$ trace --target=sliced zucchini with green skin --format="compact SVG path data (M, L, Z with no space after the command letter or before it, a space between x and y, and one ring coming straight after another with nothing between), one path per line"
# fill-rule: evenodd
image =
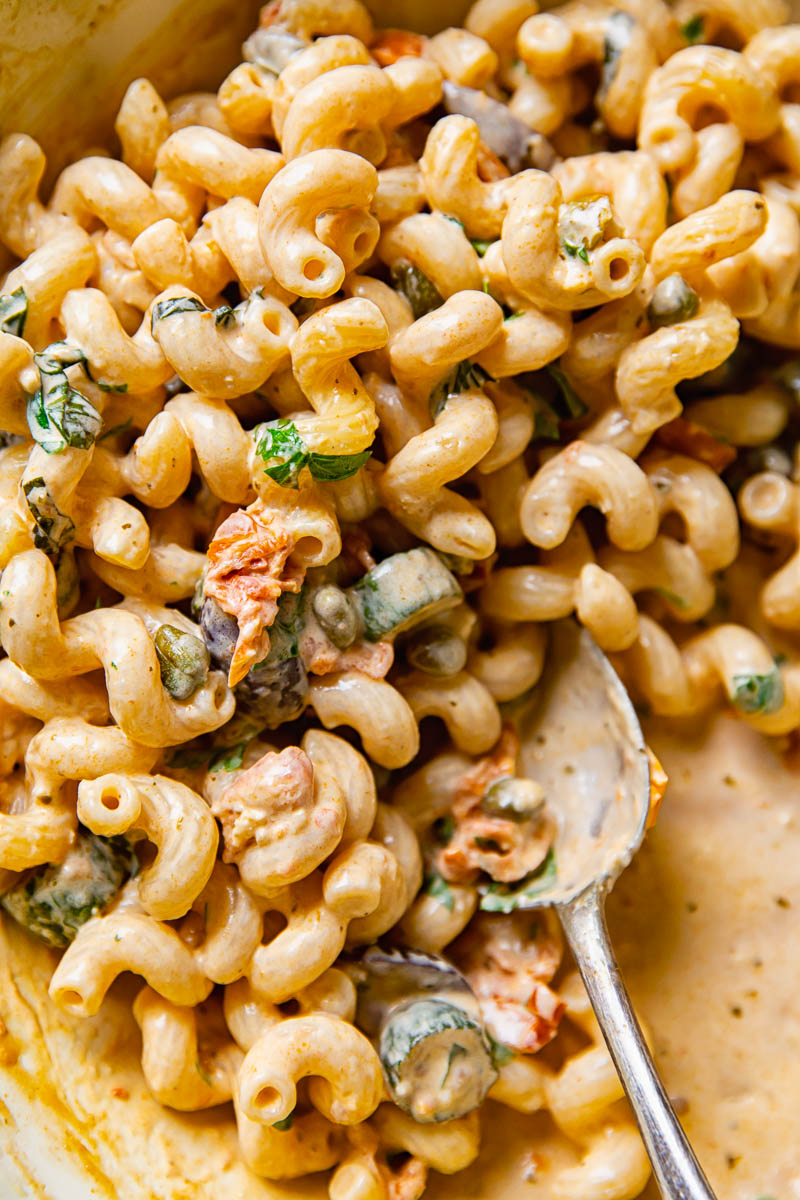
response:
M394 1010L383 1027L379 1043L379 1053L387 1084L395 1103L420 1123L447 1121L466 1114L479 1106L497 1076L488 1041L481 1025L464 1010L442 1000L425 998L412 1001Z
M373 642L395 635L432 616L459 603L463 595L457 580L434 551L423 546L388 557L371 569L349 591L359 602L363 616L366 640Z
M80 927L104 908L117 893L128 876L137 874L138 864L133 848L125 837L105 838L80 829L74 843L61 863L45 865L23 879L0 898L0 903L14 919L51 947L65 947L74 939Z

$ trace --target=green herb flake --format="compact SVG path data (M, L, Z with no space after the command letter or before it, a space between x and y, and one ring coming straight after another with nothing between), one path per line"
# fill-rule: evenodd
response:
M486 1035L489 1043L492 1060L495 1067L500 1068L506 1065L513 1060L516 1056L514 1051L508 1047L494 1039L491 1034L487 1031Z
M236 315L234 310L230 305L224 304L213 310L215 326L226 329L236 324Z
M483 258L489 248L498 239L470 239L472 245L479 257Z
M209 763L209 770L215 772L223 769L227 772L232 772L241 768L248 743L242 742L234 746L223 748L216 753Z
M104 393L119 394L126 394L128 391L128 384L124 382L119 384L114 384L100 380L95 380L96 384Z
M71 518L60 511L50 495L45 479L41 475L23 483L22 489L30 512L34 520L34 545L45 552L51 559L56 560L64 548L75 539L75 526Z
M283 1119L277 1122L275 1122L272 1128L281 1132L289 1131L291 1129L294 1122L294 1113L291 1112Z
M563 400L570 417L574 419L578 419L586 415L589 409L567 378L563 370L555 363L551 363L545 368L555 383Z
M211 1077L202 1065L199 1059L195 1059L195 1067L199 1075L208 1086L211 1086L212 1082Z
M701 41L704 36L704 19L702 14L697 14L680 27L680 32L686 41L690 44L695 44Z
M678 594L668 588L662 587L654 587L652 590L659 595L674 607L681 611L686 611L689 607L689 602Z
M370 450L351 455L333 455L319 454L309 450L292 421L283 418L257 426L253 433L256 443L256 453L266 464L264 473L281 486L297 489L301 472L306 467L314 479L324 482L336 482L351 477L366 463L371 454Z
M166 764L169 768L177 770L191 770L206 766L214 755L215 750L186 747L178 750L169 756L166 760Z
M448 220L458 225L461 230L464 231L465 227L463 222L458 218L454 216L447 214L441 214Z
M353 476L367 462L371 455L371 449L356 454L348 455L328 455L311 452L309 456L309 469L313 478L322 482L337 482Z
M409 302L415 321L438 308L444 303L443 298L433 283L421 270L406 259L400 259L392 265L390 274L393 286L403 294Z
M282 486L294 488L298 487L300 471L308 465L309 452L294 423L284 418L257 426L253 434L256 441L256 453L267 465L263 473Z
M584 263L589 264L589 257L587 247L582 244L578 245L565 241L562 244L563 251L570 257L581 259Z
M97 438L98 442L120 435L128 431L132 426L132 418L131 417L106 431Z
M548 891L557 880L557 871L554 851L551 847L541 865L524 880L512 888L508 885L494 882L481 887L482 894L479 907L482 911L508 913L529 907L529 902Z
M0 295L0 332L22 338L28 313L28 300L25 290L21 287L8 294Z
M427 875L423 884L422 891L433 897L451 913L454 909L454 895L448 882L437 871L433 870Z
M176 297L156 303L153 308L151 318L151 332L154 332L156 323L160 321L181 313L194 312L205 312L209 311L201 301L193 297Z
M784 698L783 684L779 671L776 669L766 674L735 674L732 679L731 698L734 705L742 712L750 715L761 714L765 715L776 712L782 705Z
M560 441L560 426L558 416L551 407L538 397L533 397L536 405L534 413L534 438L538 439Z
M70 386L64 376L64 382L50 388L46 392L41 388L29 399L27 407L27 421L33 439L49 454L60 453L68 447L87 449L93 444L101 426L100 414L86 397Z
M34 362L39 371L41 386L28 400L26 414L31 436L49 454L61 453L68 447L86 449L92 446L102 426L100 414L87 398L70 384L66 371L68 367L80 364L89 378L92 378L86 356L80 349L62 342L53 344L44 351L34 355Z
M450 397L472 389L481 389L486 382L494 381L493 377L476 363L468 359L455 365L438 385L432 391L429 402L431 415L433 420L440 414Z

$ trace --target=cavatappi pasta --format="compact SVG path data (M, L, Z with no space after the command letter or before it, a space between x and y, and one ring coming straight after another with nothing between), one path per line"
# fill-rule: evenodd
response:
M566 963L556 920L515 909L519 887L553 870L551 798L517 772L518 742L501 709L537 684L547 653L547 622L573 614L611 655L638 703L663 716L688 717L722 699L768 736L800 729L800 464L796 452L800 390L800 36L779 0L737 5L729 0L575 0L543 13L532 0L477 0L461 28L432 36L376 27L360 0L274 0L218 92L164 100L146 79L130 84L116 120L119 157L95 153L65 167L45 200L43 152L29 136L14 133L0 144L0 241L12 265L0 280L0 901L6 913L61 953L49 984L52 1000L73 1017L93 1016L123 971L142 978L134 1006L146 1083L159 1103L187 1113L232 1102L244 1163L276 1181L327 1170L330 1200L417 1200L431 1171L460 1172L478 1155L484 1097L526 1114L545 1109L574 1147L574 1164L548 1179L553 1198L633 1200L648 1180L648 1163L581 985ZM741 540L764 574L757 613L736 594Z

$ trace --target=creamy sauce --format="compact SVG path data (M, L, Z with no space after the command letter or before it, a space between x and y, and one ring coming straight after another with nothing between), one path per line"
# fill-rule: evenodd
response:
M652 1033L659 1064L719 1200L797 1200L800 1196L800 871L800 769L785 765L776 749L732 717L721 717L707 731L667 732L657 724L647 728L647 736L672 778L656 827L617 886L610 904L614 940L635 1000ZM8 1196L11 1180L31 1179L27 1195L132 1200L275 1200L279 1197L323 1197L326 1193L318 1177L287 1186L257 1180L239 1162L230 1106L187 1117L160 1108L146 1093L138 1066L139 1036L128 1007L135 987L122 980L98 1017L82 1022L59 1013L45 998L52 955L16 930L8 929L0 946L0 1014L12 1036L0 1039L0 1148L18 1124L48 1131L37 1152L23 1136L0 1162L0 1195ZM578 1149L556 1131L548 1115L523 1116L492 1103L486 1105L482 1153L471 1169L449 1178L433 1174L426 1196L433 1200L551 1200L553 1172L578 1160ZM89 1172L83 1190L63 1191L63 1170L50 1171L50 1186L33 1187L48 1174L42 1153L55 1162L60 1152ZM524 1179L534 1152L542 1163L538 1182ZM658 1195L652 1183L644 1195L651 1200Z
M720 1200L798 1200L800 1190L800 768L785 765L775 749L735 718L724 716L707 731L695 728L676 733L653 721L645 732L671 778L658 823L617 885L609 905L614 942L637 1007L652 1032L657 1059L670 1095L678 1102L686 1129ZM471 1197L481 1200L548 1200L553 1167L577 1162L578 1155L543 1113L528 1118L490 1104L485 1122L480 1160L462 1176L435 1177L426 1195L435 1200ZM524 1180L532 1151L548 1163L539 1182ZM644 1196L656 1200L658 1190L651 1181Z

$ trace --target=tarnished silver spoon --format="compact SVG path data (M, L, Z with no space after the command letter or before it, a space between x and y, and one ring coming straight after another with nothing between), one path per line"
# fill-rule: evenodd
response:
M638 1123L662 1195L670 1200L714 1200L714 1195L670 1103L634 1013L610 943L604 911L608 893L641 844L645 832L650 796L649 764L640 724L622 682L588 633L570 620L553 625L546 674L530 696L509 707L508 716L514 721L521 743L521 773L542 783L557 829L550 869L542 873L539 886L526 888L524 898L518 897L516 907L555 906L601 1028Z

